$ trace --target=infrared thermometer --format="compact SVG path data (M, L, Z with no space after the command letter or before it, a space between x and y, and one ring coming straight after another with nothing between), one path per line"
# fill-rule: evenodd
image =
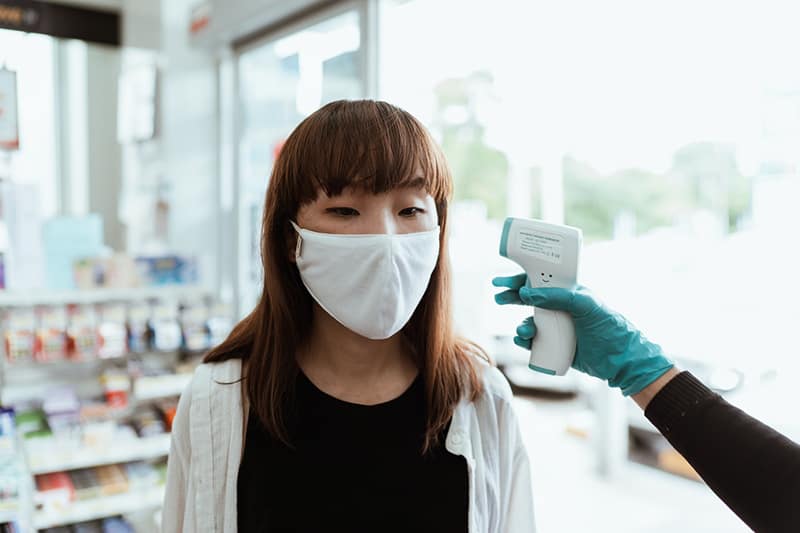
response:
M505 221L500 242L500 255L513 261L523 268L527 275L526 285L533 288L556 287L574 289L577 284L579 257L582 241L582 232L578 228L548 223L538 220L508 217ZM534 308L536 334L532 342L529 367L534 370L553 375L564 375L573 363L576 347L576 337L572 318L568 312Z

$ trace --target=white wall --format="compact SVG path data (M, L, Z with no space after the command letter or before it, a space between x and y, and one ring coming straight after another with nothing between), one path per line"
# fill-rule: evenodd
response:
M122 36L124 46L154 50L161 49L161 0L124 0Z
M200 261L201 274L207 283L215 283L218 236L217 194L218 167L217 160L217 78L215 57L207 51L193 48L188 40L188 15L195 0L167 0L161 4L161 41L164 66L161 88L161 148L164 176L172 187L169 193L170 209L169 247L178 252L197 256Z

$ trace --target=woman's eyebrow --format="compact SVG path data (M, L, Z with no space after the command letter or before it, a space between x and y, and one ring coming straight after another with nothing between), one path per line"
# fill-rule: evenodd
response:
M421 176L418 176L413 178L405 184L406 187L413 188L425 188L426 182L427 182L425 178Z

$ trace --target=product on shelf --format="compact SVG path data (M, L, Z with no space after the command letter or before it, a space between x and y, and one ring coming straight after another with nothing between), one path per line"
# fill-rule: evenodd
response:
M106 303L100 305L98 310L99 318L98 335L99 339L98 354L99 358L115 358L124 356L127 352L128 348L128 343L126 325L126 309L124 304L118 303Z
M13 444L15 440L16 432L15 410L12 408L4 407L0 406L0 440L4 440L7 439L9 443ZM4 446L0 444L0 451Z
M40 362L46 362L62 360L66 358L67 354L67 342L66 333L67 321L66 312L63 306L42 306L37 309L37 325L34 358Z
M139 257L135 259L140 279L145 286L177 284L195 284L198 280L197 263L195 259L190 257L183 257L175 255L167 255L169 256Z
M103 531L102 522L98 521L93 521L91 522L85 522L74 525L71 530L71 533L104 533Z
M83 469L73 470L67 474L74 487L74 499L81 501L93 499L99 497L102 493L99 479L95 468L84 468Z
M135 461L124 465L125 471L128 481L131 490L151 487L159 484L160 480L158 471L151 464L144 461Z
M72 304L67 307L68 322L67 331L67 347L69 358L77 360L88 360L97 358L98 346L98 327L96 313L94 307L90 305L78 305Z
M152 335L152 349L159 352L172 352L176 351L181 347L182 337L181 325L178 321L178 312L177 305L172 302L159 302L153 308L149 324Z
M5 313L3 332L6 356L11 364L26 361L47 362L65 360L87 360L125 357L128 353L139 354L151 352L181 352L188 355L201 354L224 340L233 326L229 306L218 303L209 304L190 300L179 309L175 301L135 302L128 304L113 302L98 304L43 305L33 308L11 308Z
M210 306L207 325L210 337L209 342L210 347L216 346L222 343L230 333L233 327L233 314L229 305L221 303L215 303Z
M132 423L138 435L143 438L149 437L165 433L167 431L165 423L154 409L149 407L140 410L135 413L132 418Z
M115 443L119 444L123 444L129 442L133 442L139 438L137 433L134 427L129 423L123 423L116 426Z
M81 437L81 443L82 447L93 448L97 449L102 446L111 447L115 444L115 438L117 435L118 426L113 420L105 421L84 423L81 427L82 434Z
M42 408L45 414L49 428L53 433L68 432L72 430L80 424L80 403L74 389L67 387L60 387L55 389L43 400Z
M110 495L123 493L128 491L128 480L122 467L117 464L109 465L100 466L95 469L97 478L101 488L102 495Z
M178 399L169 399L167 400L163 400L157 403L156 407L159 411L167 427L167 431L172 432L172 425L177 411Z
M167 450L163 448L163 440L145 441L140 439L135 429L130 424L119 424L112 421L87 423L81 426L80 430L69 436L57 435L27 439L25 445L29 467L35 471L46 471L74 467L85 467L95 461L99 464L107 462L109 457L113 458L128 450L135 455L139 451L148 456L158 456L162 449L165 454Z
M0 509L13 509L18 507L22 487L23 473L18 459L8 455L0 457Z
M129 463L113 464L38 475L34 478L37 489L35 497L36 505L46 511L64 511L74 502L85 502L109 496L125 494L138 494L164 484L164 466L161 462L156 466L143 461L137 461ZM84 527L93 527L98 521L79 524ZM107 517L103 522L104 532L107 520L115 520ZM118 528L121 524L111 525Z
M62 509L68 506L76 497L76 490L70 475L65 472L56 472L35 476L35 483L37 491L35 497L35 502L40 506L46 509Z
M119 518L111 518L103 520L102 525L102 533L134 533L134 529L132 525L123 519Z
M73 275L76 287L81 289L106 288L121 288L136 287L141 284L134 259L124 253L117 253L109 257L97 257L81 258L73 263Z
M5 455L9 455L15 452L16 446L16 434L15 412L13 408L0 407L0 456Z
M159 477L159 484L163 486L166 482L167 476L167 463L165 460L154 465Z
M114 517L76 524L71 528L61 529L63 528L56 528L45 530L44 533L134 533L134 529L130 523L124 519L119 517Z
M11 522L0 524L0 533L23 533L22 527L19 522L13 521L15 522Z
M21 486L23 475L19 455L16 448L16 430L14 410L9 408L0 408L0 512L14 509L18 507L20 502Z
M207 323L208 319L209 311L204 302L193 302L184 304L181 308L180 313L180 323L183 338L182 347L185 352L194 353L205 352L209 347L210 337Z
M74 529L68 526L56 526L58 527L48 528L46 529L41 531L41 533L74 533Z
M102 265L104 258L82 258L73 262L73 277L76 288L85 290L103 286L104 269Z
M35 350L36 318L33 308L17 308L8 310L5 314L4 321L4 344L6 357L9 363L13 364L21 362L33 361Z
M130 373L136 376L134 383L134 395L137 401L145 401L162 399L180 395L184 391L191 379L192 373L187 373L175 372L171 369L152 369L145 366L139 366Z
M80 418L83 423L88 423L103 422L113 420L119 413L121 409L109 405L105 400L95 399L96 400L82 402L80 409Z
M150 350L151 333L149 326L151 310L149 305L144 302L134 302L128 308L127 328L128 332L128 346L131 353L144 353Z
M26 409L22 408L17 412L16 419L17 432L26 439L44 436L50 436L51 434L47 425L44 413L39 409Z
M125 408L128 404L128 396L131 386L129 375L124 370L116 369L106 369L101 376L101 382L103 386L106 403L110 406L116 408Z

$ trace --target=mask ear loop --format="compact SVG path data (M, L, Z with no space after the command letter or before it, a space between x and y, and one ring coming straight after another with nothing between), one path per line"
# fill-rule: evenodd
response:
M294 221L290 221L290 222L296 231L297 235L295 253L295 257L296 259L300 257L301 253L302 241L303 241L301 233L301 229Z

